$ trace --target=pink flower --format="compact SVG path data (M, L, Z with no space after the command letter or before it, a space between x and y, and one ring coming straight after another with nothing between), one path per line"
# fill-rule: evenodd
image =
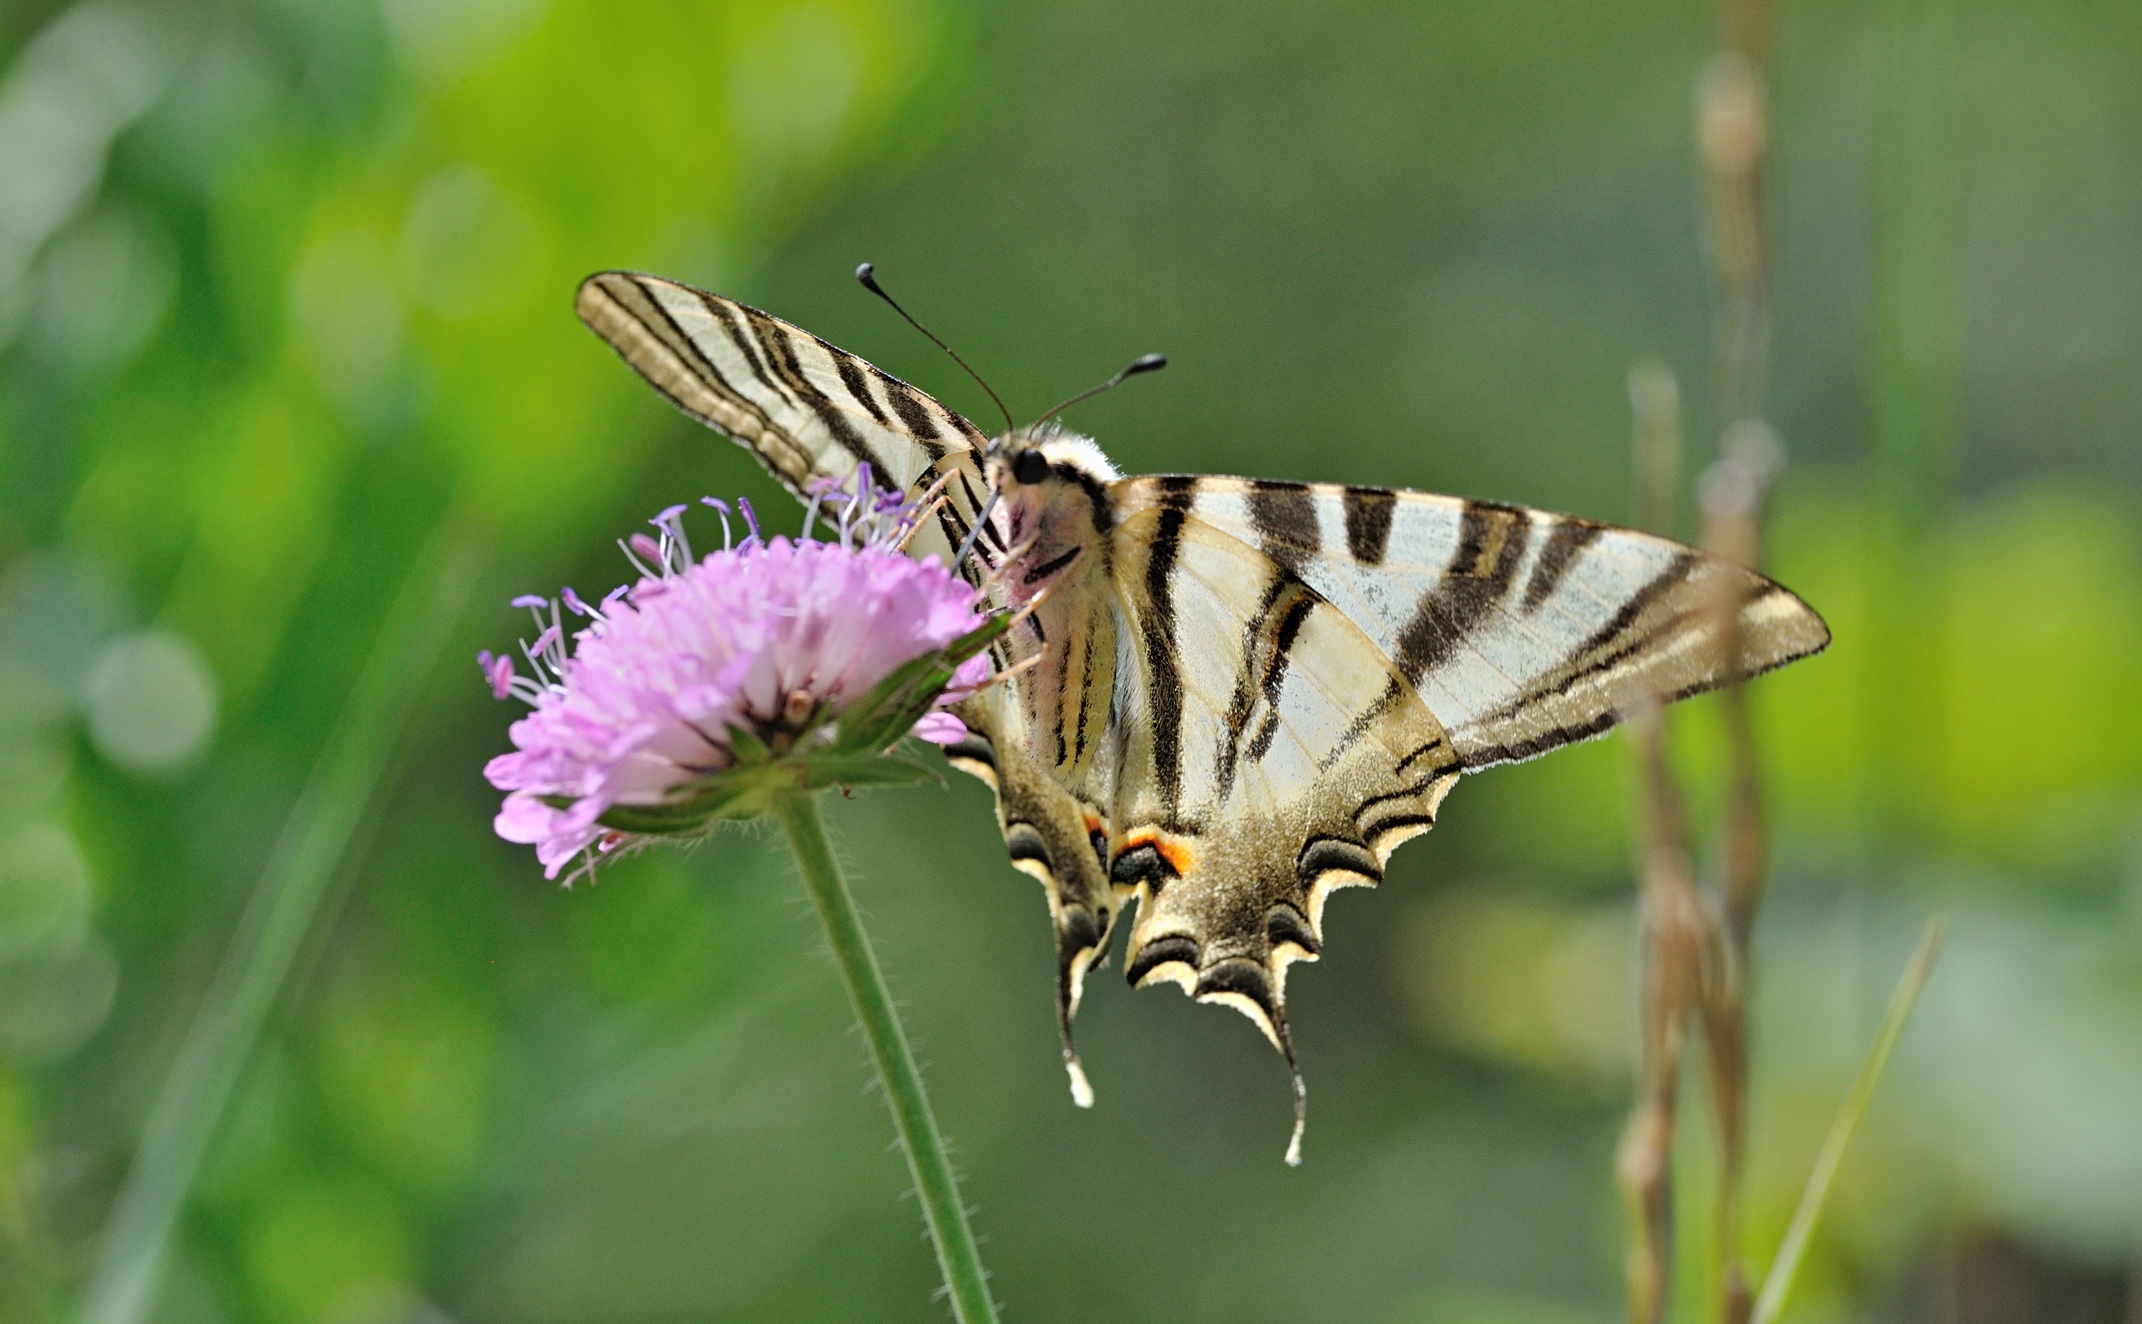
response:
M945 744L966 733L956 717L937 709L984 682L989 669L978 643L943 656L985 627L974 588L933 561L914 561L894 546L913 524L912 508L872 490L866 473L840 507L839 542L759 538L748 504L740 502L752 536L694 563L676 506L655 518L661 539L635 534L625 547L641 578L590 607L568 588L561 597L569 610L587 619L568 655L558 602L532 597L515 600L535 611L539 637L522 649L535 677L516 675L511 658L479 656L494 694L520 696L533 710L509 728L515 751L490 760L484 775L508 794L494 824L501 838L534 845L549 878L580 856L584 872L602 854L654 834L704 829L723 812L697 817L691 806L729 804L716 793L777 761L792 771L815 756L875 755L908 732ZM904 666L937 655L935 687L855 708ZM604 816L660 826L620 830ZM843 734L844 717L860 731Z

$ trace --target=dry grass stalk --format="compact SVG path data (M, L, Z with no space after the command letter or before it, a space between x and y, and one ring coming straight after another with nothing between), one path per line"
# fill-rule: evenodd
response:
M1697 884L1687 823L1670 766L1657 697L1639 704L1631 720L1642 785L1640 1064L1635 1109L1622 1142L1618 1166L1630 1230L1628 1281L1632 1324L1659 1324L1672 1288L1672 1151L1680 1076L1690 1024L1700 1027L1721 1156L1714 1231L1716 1317L1730 1324L1747 1324L1753 1305L1749 1274L1739 1252L1741 1195L1745 1165L1748 1069L1747 988L1753 926L1767 880L1770 843L1756 745L1743 688L1725 685L1720 700L1730 767L1713 892L1707 897ZM1754 568L1762 559L1762 512L1781 453L1762 416L1769 341L1768 241L1764 218L1769 122L1766 76L1773 17L1765 0L1729 0L1721 9L1721 47L1698 83L1697 134L1711 217L1710 258L1717 299L1714 366L1719 448L1700 485L1701 538L1708 549ZM1671 375L1661 367L1640 367L1633 374L1640 521L1657 532L1671 532L1678 480L1679 425ZM1716 602L1714 628L1722 660L1738 658L1739 599Z
M1657 699L1640 700L1629 724L1641 771L1641 818L1647 829L1640 850L1640 1059L1636 1105L1620 1146L1617 1165L1630 1232L1627 1263L1631 1318L1637 1324L1658 1324L1664 1317L1673 1281L1674 1212L1672 1159L1681 1074L1693 1012L1702 1004L1704 986L1715 978L1716 926L1698 890L1693 861L1686 845L1686 823L1679 789L1667 766L1663 721Z

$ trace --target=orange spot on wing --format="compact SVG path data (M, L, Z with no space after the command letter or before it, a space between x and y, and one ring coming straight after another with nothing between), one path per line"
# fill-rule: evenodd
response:
M1189 843L1171 838L1157 829L1148 828L1135 831L1126 838L1123 847L1125 851L1148 845L1152 846L1177 876L1187 876L1195 869L1197 855Z

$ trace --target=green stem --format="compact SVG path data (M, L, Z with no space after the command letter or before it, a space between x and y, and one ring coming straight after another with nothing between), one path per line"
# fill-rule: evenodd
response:
M153 1106L76 1314L80 1324L135 1324L149 1317L173 1231L248 1060L351 839L387 773L395 747L414 710L426 677L466 604L489 554L485 537L451 516L412 570L283 829Z
M831 850L813 795L797 790L780 795L775 808L794 850L803 880L825 928L835 958L867 1038L922 1206L944 1280L959 1324L994 1324L997 1316L988 1291L985 1274L945 1146L893 1001Z
M1945 931L1945 922L1939 916L1929 921L1919 945L1895 991L1874 1042L1823 1143L1803 1193L1752 1311L1751 1324L1774 1324L1780 1316L1844 1156L1938 957Z

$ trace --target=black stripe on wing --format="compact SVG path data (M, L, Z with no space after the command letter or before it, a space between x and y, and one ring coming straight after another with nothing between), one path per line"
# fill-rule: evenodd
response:
M1449 660L1465 645L1468 632L1507 598L1529 541L1533 521L1524 508L1477 501L1463 503L1458 541L1444 574L1420 600L1410 620L1398 635L1395 660L1408 680L1417 684L1424 674Z
M1244 624L1236 681L1216 755L1214 803L1224 804L1234 788L1240 762L1245 757L1253 763L1264 758L1279 728L1280 702L1291 654L1308 614L1323 602L1310 587L1290 574L1281 573L1267 586L1254 616ZM1261 699L1264 713L1253 734L1248 727Z
M735 387L648 288L644 278L627 273L602 273L583 282L576 302L581 318L654 388L680 410L745 442L791 490L799 490L813 463L807 450L757 403ZM733 420L717 416L715 407L735 411ZM705 401L693 398L695 391L712 398Z
M1314 502L1305 483L1253 479L1249 484L1248 503L1253 530L1257 533L1259 549L1290 574L1298 574L1302 562L1321 553L1321 533Z
M956 547L981 509L983 495L969 476L988 441L977 427L919 390L816 336L749 305L659 277L627 272L603 272L584 280L577 302L582 319L675 406L748 445L792 492L805 499L813 477L845 478L849 465L813 449L830 443L836 454L871 464L884 482L908 476L916 493L949 471L960 470L962 479L938 515L938 529ZM690 329L678 320L688 310Z
M1565 516L1557 519L1540 551L1523 590L1522 607L1527 613L1536 612L1552 596L1584 549L1600 538L1608 526L1592 521Z
M746 314L753 335L765 350L768 363L786 384L789 394L807 408L838 444L860 462L869 463L879 475L888 475L893 472L884 459L863 437L849 413L842 409L807 379L782 323L766 314L749 309Z
M1383 561L1390 537L1397 494L1390 489L1350 487L1344 490L1342 501L1343 520L1350 554L1357 561L1371 566Z
M1148 554L1145 582L1149 620L1144 621L1147 696L1155 773L1160 798L1170 824L1179 816L1182 775L1182 727L1184 698L1176 633L1173 575L1182 534L1195 489L1195 478L1168 475L1160 480L1160 519Z

